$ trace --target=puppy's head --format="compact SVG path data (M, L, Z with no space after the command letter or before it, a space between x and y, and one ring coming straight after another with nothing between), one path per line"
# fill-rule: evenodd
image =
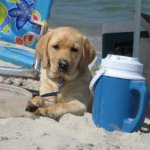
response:
M89 64L91 63L95 56L95 51L93 47L91 45L88 39L75 29L67 27L60 27L62 28L57 28L53 30L51 30L45 35L40 39L36 47L37 51L37 56L41 59L42 59L43 64L42 65L44 69L47 69L49 77L50 78L57 78L61 76L66 79L70 80L76 77L79 73L83 73L86 69Z

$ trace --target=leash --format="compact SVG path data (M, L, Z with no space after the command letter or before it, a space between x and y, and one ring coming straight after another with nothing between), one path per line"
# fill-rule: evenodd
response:
M47 93L40 96L42 97L55 96L56 96L60 93L56 91L56 92Z
M59 83L57 84L58 86L58 91L56 91L48 93L41 95L39 96L43 97L54 96L58 96L58 95L60 92L61 87L64 85L64 80L61 76Z

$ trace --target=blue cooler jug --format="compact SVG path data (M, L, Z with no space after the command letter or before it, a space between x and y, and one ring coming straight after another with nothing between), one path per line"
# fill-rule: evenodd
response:
M119 130L126 132L132 132L136 131L140 129L145 118L146 110L148 103L148 92L145 79L142 74L143 74L143 65L140 63L138 58L136 58L114 55L109 55L104 59L102 59L101 67L92 80L90 84L90 88L93 95L93 108L92 117L94 122L98 127L102 127L109 131Z

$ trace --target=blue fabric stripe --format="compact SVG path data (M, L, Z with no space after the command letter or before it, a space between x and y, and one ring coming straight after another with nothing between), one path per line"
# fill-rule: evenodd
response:
M7 47L8 48L0 47L0 58L1 60L9 62L22 67L28 68L32 68L32 67L34 60L34 55L26 51L18 51L16 48L16 50L14 49L10 49Z

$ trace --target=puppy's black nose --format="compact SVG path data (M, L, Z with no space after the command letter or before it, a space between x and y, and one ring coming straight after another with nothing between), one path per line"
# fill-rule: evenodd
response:
M69 65L69 64L66 60L62 59L59 61L59 68L61 72L67 72Z

